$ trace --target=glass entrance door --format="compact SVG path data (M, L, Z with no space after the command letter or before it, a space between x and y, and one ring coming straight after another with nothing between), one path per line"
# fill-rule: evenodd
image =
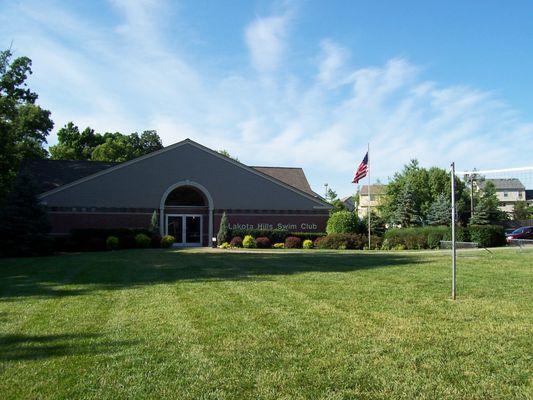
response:
M175 237L177 245L184 246L201 246L202 228L202 215L176 215L167 215L166 220L167 234Z

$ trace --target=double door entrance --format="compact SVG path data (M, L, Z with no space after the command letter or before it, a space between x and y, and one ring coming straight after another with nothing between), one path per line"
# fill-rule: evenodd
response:
M166 234L174 236L176 240L176 245L183 246L201 246L202 236L202 215L178 214L168 214L166 217Z

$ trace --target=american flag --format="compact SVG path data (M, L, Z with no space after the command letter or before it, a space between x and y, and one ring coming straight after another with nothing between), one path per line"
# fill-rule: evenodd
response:
M366 176L367 176L368 170L368 152L367 152L363 160L360 164L356 172L355 176L352 182L357 184L357 183Z

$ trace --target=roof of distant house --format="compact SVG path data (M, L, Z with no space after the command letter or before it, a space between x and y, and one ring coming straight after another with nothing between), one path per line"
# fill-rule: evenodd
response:
M387 186L383 184L372 184L374 185L370 185L370 194L375 195L382 195L386 193L386 188ZM364 185L361 187L360 194L363 195L368 195L369 191L369 189L368 191L369 185Z
M525 187L518 178L509 178L507 179L487 179L479 184L480 188L483 189L485 185L485 182L489 181L493 183L497 191L498 190L525 190Z

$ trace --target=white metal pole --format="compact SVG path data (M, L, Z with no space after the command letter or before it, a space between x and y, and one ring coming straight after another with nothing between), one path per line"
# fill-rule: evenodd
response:
M368 207L367 211L368 217L368 249L371 250L371 216L370 209L371 211L370 205L371 201L370 180L370 163L369 148L369 144L368 142L367 153L367 160L368 164L367 165L368 187Z
M452 162L451 167L451 205L452 203L451 212L451 223L452 257L452 299L455 300L456 298L456 251L455 232L456 216L455 193L455 164L456 163Z

